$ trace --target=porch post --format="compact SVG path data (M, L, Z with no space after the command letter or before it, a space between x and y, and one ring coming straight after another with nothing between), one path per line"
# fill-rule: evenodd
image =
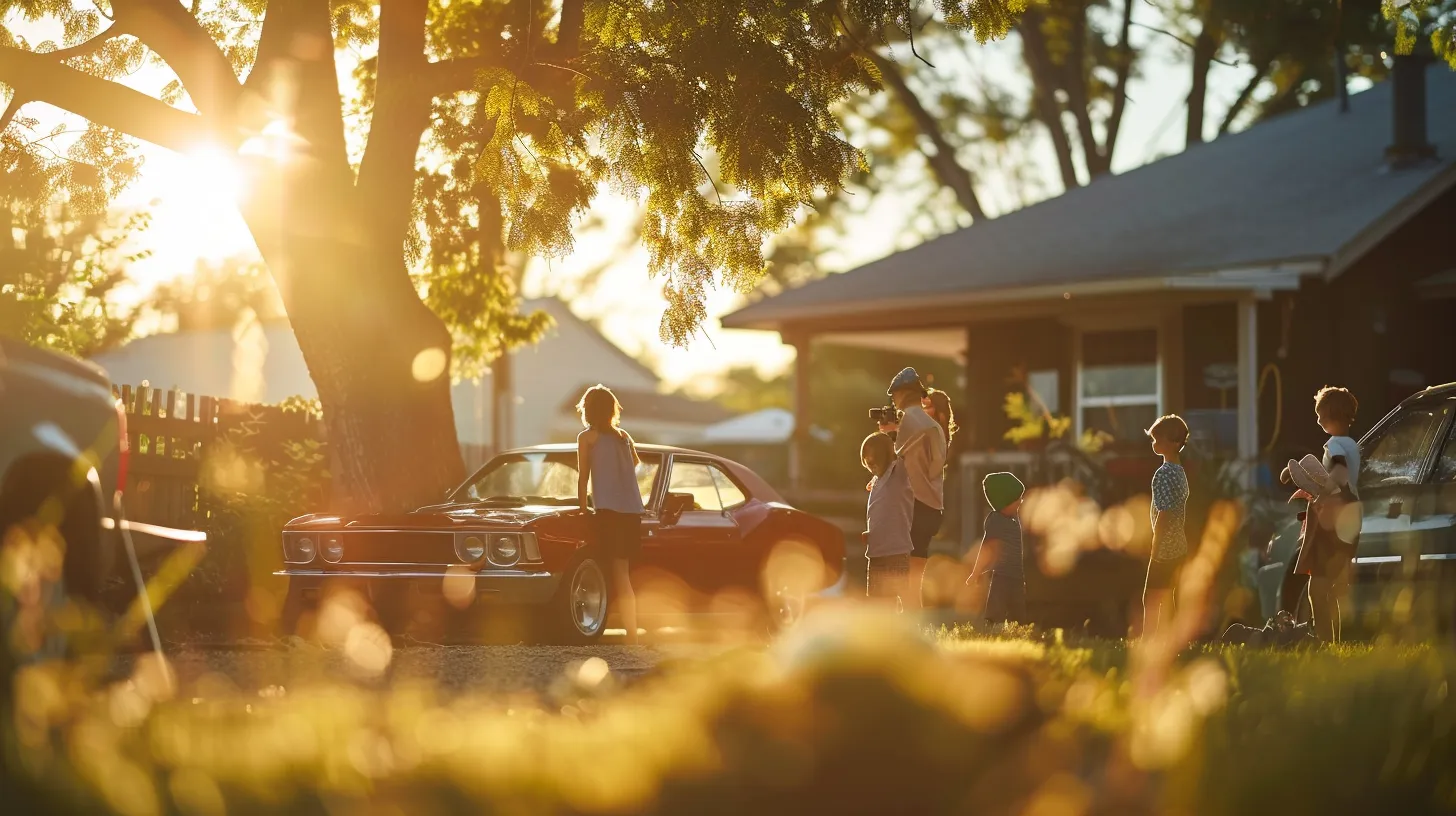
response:
M1237 388L1238 406L1237 410L1238 450L1244 486L1251 489L1255 483L1255 470L1259 453L1257 380L1258 376L1258 361L1257 300L1252 296L1245 296L1237 303Z
M806 460L810 423L809 403L810 397L810 357L811 341L807 335L790 335L784 337L785 341L794 346L796 351L793 370L793 406L794 422L789 447L788 469L790 485L793 490L800 491L807 487Z

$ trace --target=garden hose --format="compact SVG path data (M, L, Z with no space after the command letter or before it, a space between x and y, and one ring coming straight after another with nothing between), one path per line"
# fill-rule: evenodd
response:
M1277 364L1270 362L1263 368L1258 382L1256 399L1262 397L1268 377L1272 374L1275 381L1275 408L1273 432L1268 443L1262 451L1266 456L1272 452L1280 435L1282 424L1282 374Z

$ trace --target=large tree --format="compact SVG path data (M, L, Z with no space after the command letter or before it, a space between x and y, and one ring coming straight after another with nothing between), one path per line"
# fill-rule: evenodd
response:
M0 80L14 92L0 125L25 103L46 102L100 127L180 151L213 144L238 153L251 183L241 212L278 286L325 410L329 440L339 454L334 483L353 507L386 512L436 498L463 473L448 390L453 329L436 312L444 290L488 304L450 316L468 327L490 326L503 289L490 279L504 247L539 256L570 251L572 220L607 183L639 197L645 210L643 237L669 305L661 330L665 340L682 343L704 320L704 292L715 283L749 289L763 273L763 239L788 225L801 205L844 182L863 159L840 135L833 104L874 81L873 66L858 53L857 36L913 26L916 0L756 0L684 2L645 0L435 0L192 0L97 0L94 7L65 0L7 0L0 11L58 29L62 42L33 44L9 29L0 43ZM943 22L987 37L1005 34L1025 0L935 0L933 10ZM116 82L145 57L162 60L177 80L155 97ZM715 154L719 177L707 179L703 152Z

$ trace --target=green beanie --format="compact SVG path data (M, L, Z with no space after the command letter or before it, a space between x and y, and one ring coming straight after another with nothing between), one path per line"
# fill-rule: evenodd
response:
M984 493L992 509L999 512L1023 496L1025 489L1023 484L1014 474L1007 472L989 473L983 480Z

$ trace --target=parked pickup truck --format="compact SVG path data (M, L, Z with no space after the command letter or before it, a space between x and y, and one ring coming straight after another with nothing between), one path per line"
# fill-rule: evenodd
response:
M66 545L60 582L66 595L99 607L107 578L124 565L121 534L125 529L137 547L155 549L160 543L201 540L201 534L127 522L117 517L126 481L128 451L125 415L112 393L109 378L100 368L67 356L33 348L12 339L0 337L0 547L54 525Z
M1456 383L1428 388L1406 399L1360 440L1362 463L1358 485L1363 511L1362 530L1352 569L1351 616L1358 622L1376 622L1401 609L1403 618L1420 617L1449 630L1456 615ZM1257 577L1263 610L1267 616L1282 608L1296 609L1303 598L1283 597L1305 588L1289 574L1297 557L1299 523L1291 517L1269 542L1270 563L1260 569Z

